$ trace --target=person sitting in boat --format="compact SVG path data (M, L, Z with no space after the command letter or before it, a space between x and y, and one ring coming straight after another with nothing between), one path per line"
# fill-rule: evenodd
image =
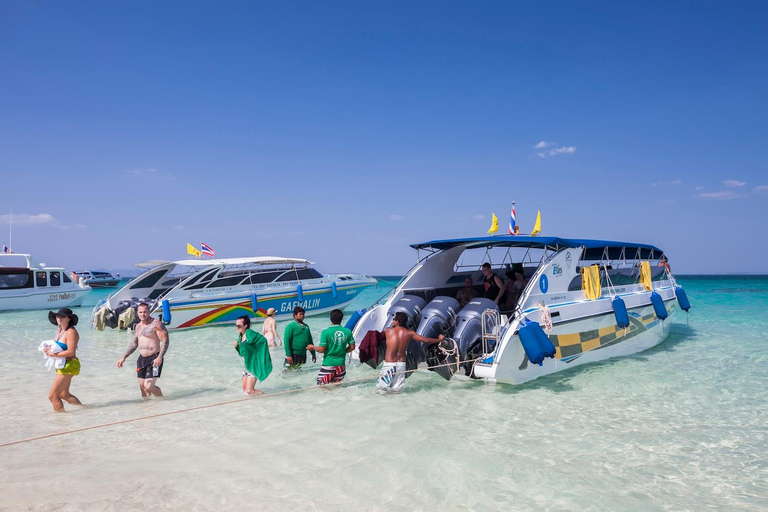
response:
M472 277L466 277L464 283L465 281L465 286L457 291L455 298L462 307L466 306L472 299L477 297L478 294L474 288L473 283Z
M514 309L523 292L527 283L522 272L518 270L506 273L509 280L506 285L507 289L507 300L505 308L506 310L510 311Z
M490 264L486 262L482 264L482 271L484 278L484 297L493 300L497 305L502 306L506 300L504 282L499 276L492 271Z

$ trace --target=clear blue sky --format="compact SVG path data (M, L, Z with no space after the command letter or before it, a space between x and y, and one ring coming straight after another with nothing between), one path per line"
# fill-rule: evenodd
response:
M33 253L38 260L74 268L126 268L141 260L183 258L185 243L207 242L222 256L275 255L311 258L322 272L359 271L374 274L402 274L416 257L407 244L431 239L485 234L494 210L504 230L513 199L522 231L530 230L540 208L546 235L642 241L666 249L675 273L768 272L768 187L766 130L768 77L768 4L761 2L253 2L1 2L0 7L0 217L0 238L8 241L7 213L14 211L13 250Z

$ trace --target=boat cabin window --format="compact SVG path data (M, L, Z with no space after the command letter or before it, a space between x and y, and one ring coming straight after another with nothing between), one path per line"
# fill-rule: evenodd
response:
M296 271L292 270L284 273L276 279L277 282L281 282L294 281L298 280L297 273Z
M0 269L0 289L14 289L29 288L33 287L32 271L29 271L25 269L20 269L16 271L12 271L7 269Z
M64 283L71 283L72 281L70 277L66 274L63 274L63 277Z
M215 268L208 271L204 271L193 277L184 287L185 290L202 288L209 279L219 270ZM196 286L192 286L201 281L203 284Z
M639 267L629 267L627 268L609 269L608 274L614 287L625 285L633 285L639 282L640 271ZM658 281L663 280L665 273L665 267L651 267L651 275L652 281ZM582 284L582 275L576 275L569 284L568 291L574 291L581 290ZM606 279L604 270L601 267L600 272L601 287L605 288L609 286L608 282Z
M50 286L55 286L57 287L61 285L61 273L57 271L50 273Z
M281 275L281 271L276 272L269 272L255 273L250 275L242 284L253 284L270 283L274 281L277 277Z
M47 287L47 273L44 271L39 271L37 272L36 273L36 286L39 287Z
M244 277L242 274L236 276L220 278L210 283L206 288L214 288L234 286L239 285L243 281Z
M302 269L297 271L298 278L302 280L307 279L313 279L322 278L323 276L322 274L313 268Z
M168 269L164 269L153 273L147 276L143 279L129 286L129 289L146 288L150 288L154 286L166 273Z

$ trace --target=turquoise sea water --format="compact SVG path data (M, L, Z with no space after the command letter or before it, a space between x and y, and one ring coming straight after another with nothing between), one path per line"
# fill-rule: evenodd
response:
M225 405L95 429L0 448L0 509L5 510L331 510L768 510L768 277L678 277L694 305L690 316L677 312L667 342L634 356L572 369L516 387L453 379L450 383L427 371L411 377L402 396L378 396L373 390L376 372L365 366L350 366L347 379L366 379L342 387L276 395L268 394L313 386L317 368L311 365L298 373L284 375L277 369L260 387L268 396ZM160 383L166 398L142 401L133 374L134 355L122 370L114 366L129 342L129 333L90 331L87 326L90 307L80 308L82 374L73 381L72 390L87 406L53 414L46 395L54 374L46 372L37 345L55 333L44 312L0 313L1 372L0 443L244 398L240 390L241 363L230 343L236 335L234 327L215 327L171 333L171 346ZM379 289L368 289L347 311L370 304L395 283L384 281ZM317 338L328 320L312 317L307 320ZM86 304L94 304L104 291L91 293ZM273 362L282 361L281 349L273 349Z

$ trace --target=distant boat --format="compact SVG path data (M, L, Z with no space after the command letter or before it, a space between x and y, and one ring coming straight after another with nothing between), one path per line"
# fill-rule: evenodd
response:
M36 263L29 254L0 254L0 311L15 310L40 310L44 309L55 310L62 307L76 307L82 305L84 298L91 290L91 286L74 282L67 271L60 267L52 267Z
M108 272L98 271L91 271L85 270L83 271L74 271L78 276L83 279L85 284L94 288L110 288L117 287L121 280L121 277L115 276Z
M342 274L324 275L310 266L311 262L303 259L274 257L252 257L221 259L196 259L176 261L150 261L135 266L149 269L96 305L93 312L94 325L100 325L96 318L106 319L105 326L117 325L115 319L129 308L136 309L141 301L149 305L151 314L157 314L169 329L187 328L232 323L240 316L248 315L256 321L264 320L268 309L275 308L277 318L291 318L294 306L303 306L307 316L326 313L336 308L343 309L364 289L377 283L376 279L361 274Z

